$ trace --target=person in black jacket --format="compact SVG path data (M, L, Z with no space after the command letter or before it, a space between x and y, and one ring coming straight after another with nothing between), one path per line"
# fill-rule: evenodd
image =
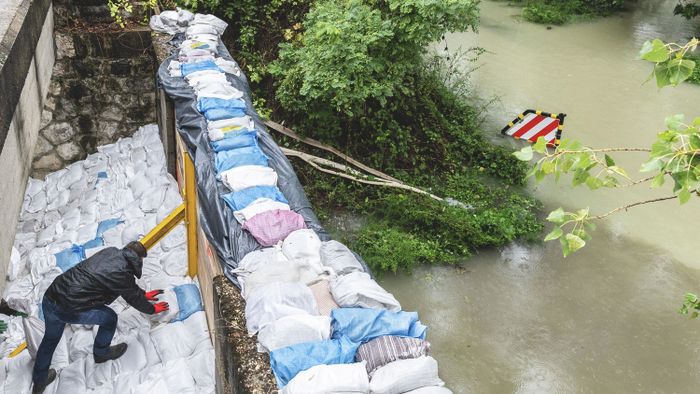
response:
M93 348L94 363L100 363L121 357L128 347L124 342L110 347L117 325L117 314L107 306L120 296L130 305L143 313L154 314L168 310L169 306L165 301L152 304L148 301L157 301L157 296L163 290L154 290L146 293L136 284L135 277L140 278L142 274L143 259L147 254L145 247L138 241L128 243L123 249L111 247L103 250L76 265L54 279L44 295L42 302L45 324L45 334L37 351L33 372L33 393L41 393L56 377L55 370L49 369L54 351L62 336L66 323L95 325L99 326Z

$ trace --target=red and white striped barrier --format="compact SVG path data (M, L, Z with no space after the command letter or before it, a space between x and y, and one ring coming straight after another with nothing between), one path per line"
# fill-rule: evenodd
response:
M560 139L564 121L566 114L553 114L536 110L527 109L502 129L502 134L511 136L517 139L523 139L534 143L543 136L548 146L558 146Z

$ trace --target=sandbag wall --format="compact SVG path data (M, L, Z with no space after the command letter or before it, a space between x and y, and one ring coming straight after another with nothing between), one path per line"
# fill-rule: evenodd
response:
M278 388L287 393L363 392L386 393L420 392L449 393L438 375L437 362L429 355L429 344L425 340L427 329L419 320L417 313L402 311L400 303L373 280L364 263L344 245L330 239L317 220L289 162L272 139L253 108L246 78L219 39L227 24L213 16L170 11L151 19L151 28L174 34L174 54L160 65L159 78L163 88L173 101L177 129L195 163L202 229L216 251L227 277L238 286L245 301L245 324L248 335L256 338L259 353L268 353Z

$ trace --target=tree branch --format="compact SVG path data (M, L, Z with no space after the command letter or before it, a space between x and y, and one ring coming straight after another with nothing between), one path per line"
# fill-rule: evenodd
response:
M615 213L625 210L625 211L633 207L647 204L669 200L677 198L678 197L674 195L672 196L652 199L633 203L614 209L604 214L590 217L590 219L603 219ZM691 193L696 193L698 190L692 190Z

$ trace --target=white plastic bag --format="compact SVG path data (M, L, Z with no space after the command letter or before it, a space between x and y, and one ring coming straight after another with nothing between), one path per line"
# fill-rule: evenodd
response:
M386 309L393 311L401 311L401 306L397 299L381 287L367 274L363 272L352 272L346 275L334 277L330 283L330 288L334 298L341 307L356 307Z
M196 384L194 379L184 358L178 359L166 362L163 366L162 373L163 378L168 388L171 393L180 393L184 394L189 393L196 394Z
M173 322L175 323L164 324L156 328L151 331L151 337L160 359L164 362L190 356L193 352L197 344L195 339L187 336L182 322Z
M245 315L247 328L249 335L253 335L266 325L271 323L285 316L300 314L318 315L316 302L310 289L302 283L273 283L266 286L261 287L252 292L246 302Z
M45 333L45 327L44 322L34 317L22 317L25 339L27 343L27 348L33 360L35 359L37 350ZM69 365L68 345L67 344L66 335L64 334L58 344L52 358L52 367L59 369L63 368Z
M439 386L428 386L424 387L409 391L407 394L452 394L451 390L445 387Z
M177 298L175 293L172 287L164 289L163 294L158 295L158 302L167 302L169 306L168 310L163 312L151 315L150 316L151 321L166 323L171 321L176 318L179 312L179 306L177 302Z
M10 260L7 272L7 278L11 281L16 280L18 276L25 271L25 262L27 261L21 259L20 253L15 247L11 247Z
M235 192L253 186L276 186L278 178L276 172L271 168L266 166L252 165L246 165L232 168L221 173L220 176L223 183Z
M364 268L349 248L337 241L331 240L332 241L323 242L320 249L321 262L325 266L332 268L337 275L344 275L354 271L364 272Z
M286 257L282 252L280 248L273 246L274 247L265 248L250 252L241 259L236 270L242 272L254 272L266 264L276 264L276 263L288 261Z
M186 275L188 270L187 257L187 251L183 248L179 248L171 250L165 254L162 258L162 266L164 271L168 274L174 276L182 276Z
M258 351L271 351L300 343L325 340L330 338L331 326L331 319L327 316L316 316L305 314L300 315L292 315L283 317L261 328L257 337L259 344Z
M386 365L375 370L371 377L370 388L372 393L381 394L397 394L402 393L419 388L429 386L443 386L444 382L438 377L438 365L436 360L429 356L422 356L417 358L394 361Z
M327 365L317 365L299 373L281 390L281 394L314 394L337 393L369 393L370 384L366 370L363 362L358 363Z
M196 353L187 359L186 362L197 386L197 392L202 392L207 393L215 391L216 380L215 375L215 353L213 347Z
M86 393L87 389L86 385L85 362L86 359L84 357L76 360L61 370L58 380L58 385L56 394L81 394Z
M312 260L306 259L300 259L274 263L269 263L262 266L252 273L235 271L238 275L239 281L242 286L242 295L246 299L258 288L276 282L298 282L306 284L316 279L320 274L324 272L321 266Z

